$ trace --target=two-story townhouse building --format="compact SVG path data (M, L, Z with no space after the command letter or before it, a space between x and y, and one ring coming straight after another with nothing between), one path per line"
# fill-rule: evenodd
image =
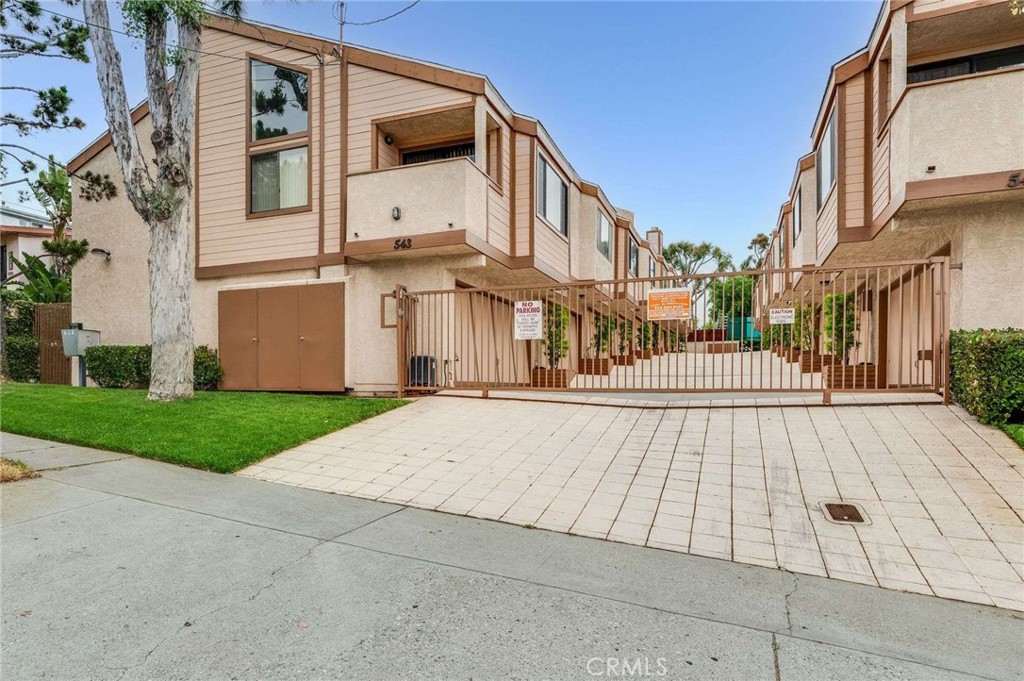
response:
M885 0L866 46L832 66L811 134L812 152L799 160L789 195L782 208L764 268L835 267L947 257L952 262L948 285L934 280L933 270L911 268L896 278L882 270L864 269L860 279L857 343L851 361L880 366L879 385L914 385L917 376L930 374L935 342L933 296L948 287L950 328L1024 326L1024 116L1024 23L1006 2L990 0ZM811 281L795 273L760 277L758 301L763 307L774 302L792 303L809 293Z
M539 121L515 112L485 76L272 27L210 16L204 29L196 121L193 297L196 343L218 348L225 371L224 388L243 389L388 392L396 387L396 331L387 298L399 283L414 290L540 285L646 276L653 271L668 272L660 255L660 230L655 247L638 236L631 213L613 205L599 185L583 180ZM113 251L110 260L88 259L75 271L74 320L101 331L104 344L149 343L147 268L148 230L125 199L102 203L80 202L76 207L76 231L93 245ZM108 133L88 147L68 164L76 172L119 173ZM511 329L511 307L490 305L487 335ZM131 114L145 148L153 132L145 102ZM577 326L567 368L576 369L584 332ZM470 302L449 312L470 320L483 313ZM614 291L609 284L605 295L641 301L639 291ZM640 260L643 247L654 266ZM527 355L518 364L529 371Z

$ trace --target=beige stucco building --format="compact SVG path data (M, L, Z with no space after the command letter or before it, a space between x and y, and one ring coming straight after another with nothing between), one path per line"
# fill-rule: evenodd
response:
M906 366L928 365L932 356L921 349L932 347L931 300L941 287L948 299L949 328L1024 327L1024 19L1007 2L990 0L886 0L865 47L832 66L811 135L811 152L798 161L788 200L782 205L763 265L765 269L813 267L825 268L949 257L949 284L931 282L931 270L910 271L901 279L878 274L863 295L857 328L873 331L876 342L857 345L858 361L883 365L889 386L907 384ZM758 301L762 315L772 304L792 303L813 288L803 272L776 273L761 278ZM908 339L906 328L923 327L916 338Z
M396 386L396 334L386 318L386 299L399 283L415 291L508 285L534 285L667 274L659 229L639 235L631 212L615 207L598 185L583 180L538 120L515 112L486 77L271 27L210 17L204 30L197 105L194 317L196 343L219 348L225 370L224 388L391 392ZM109 260L90 258L79 265L74 278L73 319L101 332L104 344L137 344L150 342L147 272L148 229L123 196L106 203L76 204L76 236L113 253ZM120 175L108 134L104 135L69 163L71 171ZM153 132L145 103L134 110L133 119L145 150ZM578 351L566 363L578 362Z

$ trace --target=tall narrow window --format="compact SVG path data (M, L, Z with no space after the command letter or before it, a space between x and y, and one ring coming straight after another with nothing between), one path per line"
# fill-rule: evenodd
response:
M836 178L836 112L833 110L820 140L816 154L817 184L817 206L820 210L833 186Z
M629 239L628 254L628 271L633 277L638 276L639 256L639 246L636 241L631 238Z
M656 261L652 255L649 260L649 266L648 277L656 277Z
M310 208L310 171L309 154L310 130L309 72L252 59L250 59L248 173L249 190L247 213L252 216L302 211Z
M568 236L568 188L546 159L539 155L537 169L537 182L536 213L541 216L553 227L563 235Z
M597 245L598 251L610 260L611 258L612 246L611 242L612 228L611 221L606 217L604 213L599 211L598 214L598 234Z
M793 200L792 211L793 237L794 241L799 238L802 228L801 212L802 208L801 192L799 188Z

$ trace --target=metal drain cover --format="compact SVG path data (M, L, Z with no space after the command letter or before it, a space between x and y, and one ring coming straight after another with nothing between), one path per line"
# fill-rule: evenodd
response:
M857 506L847 503L823 503L823 507L829 519L836 522L853 524L860 523L865 523L865 518L861 511Z

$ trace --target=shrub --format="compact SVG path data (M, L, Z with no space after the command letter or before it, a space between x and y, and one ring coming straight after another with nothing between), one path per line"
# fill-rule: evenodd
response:
M5 333L9 336L34 336L34 305L20 288L4 288L1 295L2 299Z
M103 345L87 348L85 357L87 373L101 388L126 388L134 386L147 386L150 380L151 346L124 346ZM194 366L194 386L196 390L215 390L223 373L217 353L206 346L200 346L195 349Z
M8 335L4 340L4 354L3 363L4 375L14 381L26 382L39 380L39 349L37 340L32 335Z
M988 424L1004 424L1013 417L1019 417L1024 410L1024 329L988 330L987 329L951 331L950 352L951 371L950 386L953 398L969 412Z

